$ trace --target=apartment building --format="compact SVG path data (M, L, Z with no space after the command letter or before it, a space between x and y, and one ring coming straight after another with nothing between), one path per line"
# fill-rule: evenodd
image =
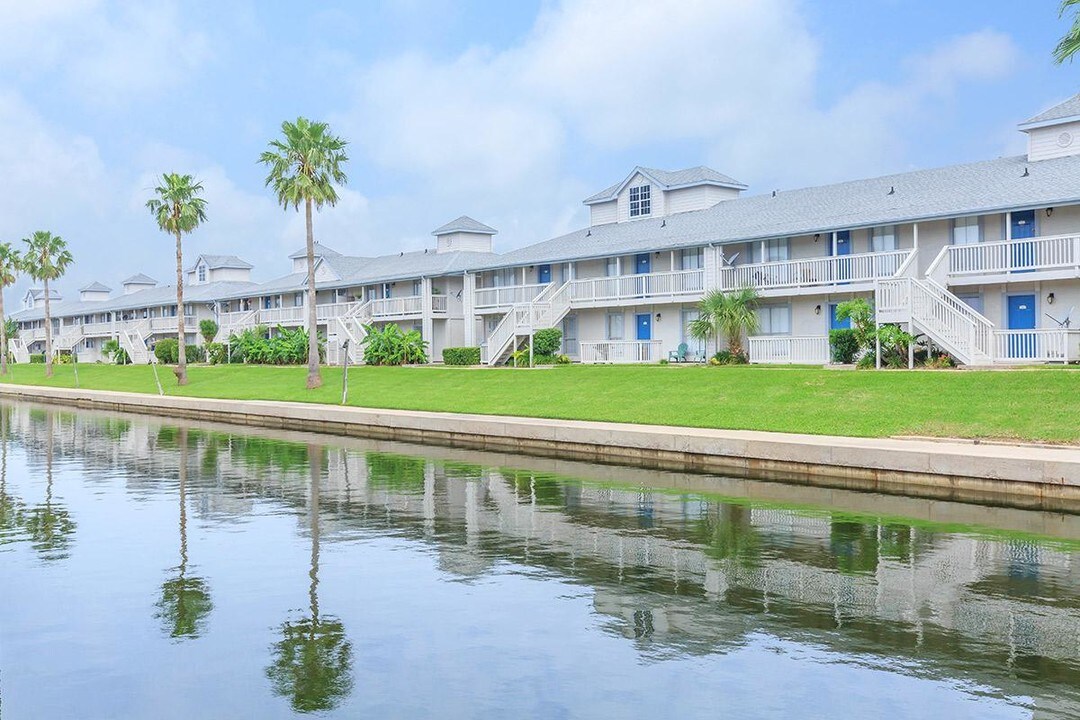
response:
M879 322L900 323L971 366L1080 360L1080 98L1080 94L1020 124L1029 141L1027 154L810 188L747 195L747 185L707 167L672 172L637 166L622 180L584 200L591 218L588 227L506 253L494 252L495 229L464 215L433 231L432 248L377 257L352 256L319 244L316 249L317 315L331 362L357 361L365 327L393 322L422 331L437 362L444 347L479 344L485 364L498 364L539 328L561 327L565 352L579 362L654 362L686 342L695 358L716 351L689 337L687 329L705 292L752 287L760 294L760 330L748 343L752 363L828 363L828 330L840 327L835 306L855 296L874 301ZM290 255L291 273L265 283L250 282L250 265L233 256L200 256L190 267L185 302L192 343L199 318L217 318L224 336L245 328L306 325L306 250ZM53 298L55 349L79 351L81 360L99 360L102 340L116 336L139 362L155 338L175 331L175 291L135 275L115 297L98 283L84 288L77 302ZM44 330L40 291L31 291L16 318L21 328L16 357L41 350Z

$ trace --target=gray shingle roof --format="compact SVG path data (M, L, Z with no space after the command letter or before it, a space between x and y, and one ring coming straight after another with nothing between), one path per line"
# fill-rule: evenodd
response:
M193 271L200 261L204 261L209 269L219 269L223 268L236 269L252 269L254 266L234 255L218 255L200 254L192 266L188 271Z
M314 242L314 252L317 258L320 256L324 257L339 256L342 254L318 242ZM305 258L307 253L306 245L295 252L289 255L289 259L298 259Z
M137 273L122 281L122 285L129 285L133 284L146 285L156 285L157 281L142 273Z
M176 301L176 290L174 286L158 286L122 295L102 301L73 301L63 302L53 306L52 311L53 317L63 317L93 314L110 311L174 305ZM242 290L247 290L247 294L255 294L251 291L258 286L254 283L228 282L214 282L184 288L185 303L208 302L233 295ZM19 311L11 316L20 321L39 319L43 317L43 308Z
M500 265L519 265L678 248L711 243L733 243L772 237L795 236L846 229L1080 202L1080 155L1033 162L1018 156L894 175L722 201L711 208L630 222L603 224L583 229L500 256Z
M1020 129L1024 130L1032 127L1038 125L1068 118L1080 117L1080 93L1071 98L1031 118L1020 124Z
M742 190L748 188L745 184L705 166L698 166L676 171L670 171L638 166L621 182L611 186L585 199L584 204L591 204L613 200L623 188L636 174L640 173L648 178L663 190L668 190L697 185L712 185Z
M30 293L32 298L36 300L44 298L45 294L44 288L31 288L28 292ZM50 300L57 299L57 300L61 299L60 293L54 288L50 288L49 294Z
M111 289L103 284L95 281L81 288L80 287L80 292L111 292Z
M498 231L493 228L478 221L470 217L464 215L441 226L432 232L432 235L437 236L460 232L475 233L489 235L495 235Z

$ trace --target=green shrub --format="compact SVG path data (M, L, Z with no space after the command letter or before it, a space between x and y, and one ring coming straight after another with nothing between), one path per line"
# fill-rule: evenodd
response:
M219 326L213 319L204 319L199 322L199 331L206 344L212 343L216 337L219 331Z
M560 354L556 356L556 364L563 365L567 365L572 363L571 359L568 355L564 354Z
M541 365L554 365L559 363L558 358L560 356L552 354L542 355L534 353L533 358L533 364L538 366Z
M855 329L834 329L829 332L829 339L832 352L832 361L839 364L853 364L859 351L859 340Z
M114 363L120 365L126 365L131 364L130 358L126 350L125 351L117 339L113 338L105 341L102 347L103 354Z
M231 350L231 362L253 364L291 365L307 363L308 335L305 328L288 329L278 326L274 337L270 337L266 327L260 325L230 336L229 343ZM319 337L319 353L321 361L325 354L325 340Z
M35 353L30 355L29 360L30 364L44 364L45 360L45 356L44 353Z
M547 356L553 356L559 352L562 342L562 333L560 329L556 328L547 328L536 331L533 336L533 347L534 355Z
M480 347L450 347L442 349L442 357L444 365L462 366L479 365L481 361L481 351Z
M224 364L227 360L227 346L222 343L210 342L206 344L205 349L207 359L210 364Z
M743 352L734 353L726 349L718 352L711 358L717 362L709 364L728 365L734 365L749 364L748 356Z
M174 338L166 338L157 341L154 346L154 354L159 363L168 364L177 364L179 355L178 350L178 341Z
M371 365L401 365L426 363L428 360L426 351L428 344L417 330L404 331L397 325L392 323L379 330L373 325L365 325L366 335L361 342L364 347L364 363Z
M185 355L188 363L198 363L205 362L206 358L206 351L204 347L193 344L185 344Z
M72 364L73 360L73 355L69 352L61 352L56 355L54 362L59 365L67 365Z

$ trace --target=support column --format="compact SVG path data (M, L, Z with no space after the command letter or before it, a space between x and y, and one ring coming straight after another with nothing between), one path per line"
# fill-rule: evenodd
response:
M433 329L432 292L432 279L424 276L421 280L422 314L422 327L421 331L424 339L428 342L428 362L433 364L436 353L434 345Z
M463 275L462 308L464 320L463 345L467 347L472 347L479 344L476 335L475 299L476 276L470 272Z
M703 255L704 265L704 293L709 292L720 287L720 256L721 252L720 248L712 245L705 246Z

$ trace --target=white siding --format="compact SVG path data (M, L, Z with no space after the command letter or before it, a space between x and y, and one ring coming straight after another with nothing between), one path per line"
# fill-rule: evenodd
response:
M1030 161L1036 161L1073 155L1080 154L1080 121L1029 130L1029 145L1028 156Z
M592 226L616 222L619 218L617 200L612 201L593 205L590 206L590 223Z
M665 194L662 189L650 180L637 172L632 179L617 196L618 221L623 222L632 219L636 220L651 217L659 217L665 215ZM651 211L649 215L630 218L629 211L629 201L630 189L643 185L651 185L650 193Z
M250 269L230 268L219 268L217 269L209 270L207 274L207 282L245 282L250 281Z
M721 201L738 197L739 193L737 190L707 185L701 185L693 187L683 188L670 191L665 194L665 203L667 214L672 214L709 208Z
M492 252L492 236L478 233L457 232L437 237L437 253L458 251L475 252Z

